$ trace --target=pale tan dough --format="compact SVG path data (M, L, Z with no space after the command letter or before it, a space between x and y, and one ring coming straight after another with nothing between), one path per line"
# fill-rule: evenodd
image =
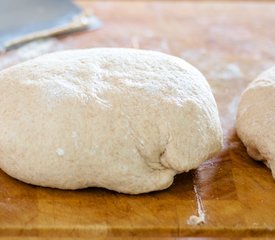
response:
M265 161L266 165L271 169L274 179L275 177L275 66L259 75L253 82L252 81L242 95L238 109L237 118L237 123L236 127L238 135L246 147L249 155L256 160Z
M53 53L28 61L0 72L0 167L8 174L27 183L63 189L77 189L93 186L102 187L125 193L135 194L164 189L172 184L174 175L197 167L220 150L222 146L222 132L215 101L208 84L200 72L182 59L157 52L131 49L100 48L85 50L75 50Z

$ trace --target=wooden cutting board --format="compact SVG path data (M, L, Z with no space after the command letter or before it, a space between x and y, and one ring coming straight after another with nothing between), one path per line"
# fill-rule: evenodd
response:
M270 172L264 165L249 158L244 147L236 135L234 128L236 109L241 92L253 78L262 71L275 64L275 2L221 2L141 1L130 2L124 1L80 1L87 11L94 11L104 24L103 28L95 32L84 32L58 38L53 38L29 44L16 50L0 55L0 69L47 52L72 48L82 48L103 46L118 47L133 47L158 50L182 57L200 69L209 81L218 104L221 119L225 135L225 146L219 156L206 162L195 171L178 175L170 188L164 191L134 196L125 195L102 189L93 188L77 191L65 191L28 185L13 179L0 170L0 236L7 237L20 236L51 237L100 237L104 238L115 237L133 237L224 236L271 236L275 237L275 183ZM189 226L187 221L191 215L197 215L197 201L199 197L205 211L206 223L199 226ZM194 185L197 191L197 196L194 191Z

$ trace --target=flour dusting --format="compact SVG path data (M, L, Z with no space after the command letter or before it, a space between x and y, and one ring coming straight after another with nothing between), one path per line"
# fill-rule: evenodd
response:
M52 51L56 51L64 49L63 48L62 44L55 38L48 38L44 39L40 39L35 41L33 41L24 45L20 48L17 51L17 55L21 60L25 60L29 59L34 58Z
M61 50L64 50L64 45L56 38L50 37L52 38L47 38L43 39L35 40L26 44L25 44L18 48L7 52L3 57L0 54L0 70L4 69L21 62L31 59L35 58L44 54Z
M194 190L197 203L197 206L198 216L194 215L190 216L191 217L187 220L187 224L190 225L199 225L205 223L205 212L201 197L200 196L197 189L196 185L194 185Z
M57 155L60 156L64 156L65 152L63 148L58 148L56 151Z
M236 63L230 63L224 66L215 73L216 77L223 80L231 80L233 78L239 78L243 76L242 72L238 64ZM212 74L214 75L213 72Z

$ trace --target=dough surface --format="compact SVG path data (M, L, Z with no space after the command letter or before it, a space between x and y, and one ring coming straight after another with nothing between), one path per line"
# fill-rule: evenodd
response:
M165 189L172 184L174 175L196 168L205 160L211 157L222 148L222 132L216 104L208 84L200 72L182 59L153 51L112 48L99 48L84 50L73 50L48 54L12 67L0 72L0 168L10 175L25 182L37 185L63 189L76 189L97 186L125 193L135 194Z
M238 135L246 147L249 155L256 160L265 161L266 165L271 169L274 180L275 178L275 66L259 75L253 82L252 81L242 95L238 109L236 130Z

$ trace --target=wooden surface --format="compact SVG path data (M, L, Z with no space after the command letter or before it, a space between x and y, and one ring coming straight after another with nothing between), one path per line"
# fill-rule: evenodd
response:
M219 236L251 237L260 236L275 236L275 183L270 172L263 164L252 161L248 156L242 144L235 134L234 125L235 114L240 92L255 76L275 63L275 3L269 2L224 2L162 2L92 1L81 1L81 5L88 11L94 11L104 24L100 30L69 35L29 44L0 56L0 69L47 52L72 48L82 48L103 46L120 47L133 47L158 50L182 57L200 69L207 78L213 90L219 109L225 135L225 148L219 156L204 163L198 170L176 176L174 183L168 190L136 196L124 195L102 189L91 188L79 191L64 191L27 185L9 177L0 170L0 236L73 237L126 237L134 236L138 237ZM195 185L205 210L206 224L199 226L189 226L187 221L191 215L197 215L197 203L193 185Z

